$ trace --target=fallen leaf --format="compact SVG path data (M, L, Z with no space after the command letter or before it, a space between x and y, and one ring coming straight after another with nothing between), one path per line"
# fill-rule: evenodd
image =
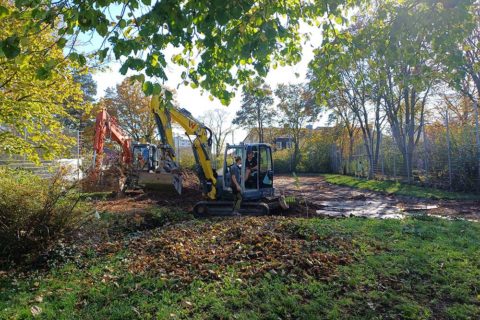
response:
M42 309L39 307L35 305L36 306L32 306L30 310L33 316L35 317L41 314L42 313Z

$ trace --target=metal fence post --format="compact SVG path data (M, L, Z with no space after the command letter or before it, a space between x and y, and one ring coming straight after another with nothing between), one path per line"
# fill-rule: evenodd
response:
M451 156L451 147L450 140L449 121L449 117L448 108L446 111L446 134L447 142L448 156L448 160L449 180L449 187L451 190L452 186L452 175Z
M77 130L77 181L81 180L80 179L80 130Z
M393 167L394 179L396 179L396 157L394 152L393 154Z
M429 169L428 158L427 137L426 132L425 126L426 128L426 124L424 122L423 129L423 134L424 142L423 140L424 146L424 154L425 160L424 158L425 170L425 178L427 183L428 183L429 177L429 172L428 174Z
M480 188L480 134L479 121L478 100L474 99L475 120L475 131L476 137L477 155L478 159L477 178L478 179L477 184L479 190Z

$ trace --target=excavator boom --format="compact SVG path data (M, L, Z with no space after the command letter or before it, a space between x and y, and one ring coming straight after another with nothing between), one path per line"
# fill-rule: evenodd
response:
M132 164L131 145L131 139L127 137L119 126L116 118L108 114L108 112L104 108L97 114L96 121L94 143L94 155L95 171L99 170L101 166L103 158L105 140L108 135L122 147L122 163L128 164Z
M174 143L171 125L172 120L178 124L184 129L187 136L195 136L192 142L192 148L197 165L197 173L203 188L204 193L208 199L214 200L217 198L216 191L216 174L212 167L210 150L212 145L211 130L205 126L199 121L194 118L187 110L174 107L169 107L165 104L160 96L152 96L151 107L156 119L158 128L162 141L165 152L170 154L171 159L175 162L175 154L173 150Z

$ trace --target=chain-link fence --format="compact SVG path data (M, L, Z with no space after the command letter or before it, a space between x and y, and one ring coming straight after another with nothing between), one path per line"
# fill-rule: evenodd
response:
M383 179L394 180L445 189L473 192L480 192L480 151L477 144L476 127L469 124L449 123L446 116L445 124L439 123L426 124L414 149L411 164L406 162L409 157L404 157L391 136L384 135L381 141L378 156L378 160L373 170L376 179ZM352 154L348 155L337 146L333 146L331 155L332 167L334 172L362 177L367 177L370 169L370 161L363 145L358 140Z

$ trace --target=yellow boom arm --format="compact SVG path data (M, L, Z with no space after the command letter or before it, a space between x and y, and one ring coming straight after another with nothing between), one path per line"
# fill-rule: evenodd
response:
M192 147L197 165L197 173L202 184L205 195L212 200L216 200L216 183L217 185L216 172L212 169L211 156L211 130L205 126L199 121L194 118L187 110L174 107L167 107L160 96L153 96L151 102L151 107L156 119L162 142L167 148L171 149L171 158L175 162L174 142L171 124L172 119L184 129L187 136L196 136L192 142Z

